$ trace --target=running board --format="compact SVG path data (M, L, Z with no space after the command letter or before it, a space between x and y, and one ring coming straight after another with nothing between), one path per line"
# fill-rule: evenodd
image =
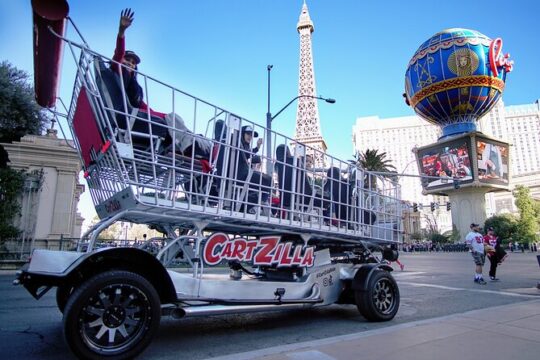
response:
M178 302L198 302L209 303L202 305L177 305L173 307L166 307L162 310L163 315L170 315L177 319L186 317L242 313L305 308L325 302L320 296L320 291L318 287L314 286L311 293L308 297L301 299L281 299L282 293L278 291L282 289L276 289L277 299L251 299L247 300L235 299L222 299L194 297L181 297L177 298Z
M278 306L282 305L297 304L313 304L320 303L324 301L322 298L318 297L315 298L311 297L303 299L281 299L259 300L244 300L234 299L230 300L211 298L180 297L176 299L179 302L198 302L209 303L209 305L242 306L272 305L276 305Z

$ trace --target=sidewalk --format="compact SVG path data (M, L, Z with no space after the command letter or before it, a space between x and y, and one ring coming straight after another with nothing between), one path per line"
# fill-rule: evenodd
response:
M460 314L396 325L381 329L307 342L286 345L213 358L210 360L242 360L246 359L267 360L369 360L389 359L410 360L451 360L460 359L464 360L475 359L506 360L510 359L529 360L540 360L540 299L513 304L472 311Z

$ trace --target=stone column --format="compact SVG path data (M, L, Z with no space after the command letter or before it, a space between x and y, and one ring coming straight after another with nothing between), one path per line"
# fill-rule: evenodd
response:
M78 238L81 236L82 226L85 219L81 216L79 212L76 212L72 222L72 232L71 237L74 238ZM77 210L77 206L80 199L80 195L85 191L85 186L79 183L76 187L75 196L73 200L73 208Z
M73 207L73 201L75 193L75 189L77 181L77 174L73 172L69 172L62 170L58 170L56 192L54 198L54 204L52 222L49 237L57 238L61 235L70 237L72 230L71 232L72 219L74 218L76 211Z
M35 214L36 219L40 219L36 222L36 227L34 235L35 238L48 238L51 231L51 226L54 213L53 210L55 205L54 201L57 187L57 172L55 168L50 167L42 167L43 171L43 181L41 190L38 194L38 203L37 210Z
M485 195L490 189L477 187L470 187L468 188L464 188L457 191L447 191L451 205L452 222L459 231L461 240L464 240L465 236L470 230L470 223L476 223L482 226L486 220Z
M85 189L78 182L78 175L81 169L79 156L71 143L67 143L65 139L58 139L55 130L49 129L45 136L25 135L20 141L9 144L1 144L8 153L10 167L16 170L32 171L36 170L43 171L42 187L33 196L37 198L37 206L32 208L32 212L24 215L35 219L35 230L29 236L35 239L58 239L62 236L67 237L80 237L80 229L76 233L75 224L83 222L77 216L77 207L79 196ZM19 224L27 224L29 219L20 219ZM27 199L23 198L23 203Z

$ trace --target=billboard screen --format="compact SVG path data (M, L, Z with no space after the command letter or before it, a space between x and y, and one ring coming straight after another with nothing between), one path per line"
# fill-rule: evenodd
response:
M490 140L480 138L476 138L476 145L477 155L478 177L479 181L485 183L503 185L508 185L509 181L509 158L508 156L509 148L508 144L500 143Z
M471 138L467 137L452 142L441 144L437 144L432 147L422 149L418 151L419 168L422 174L435 177L423 181L423 185L425 189L433 189L453 186L453 179L459 179L460 184L471 183L473 178L470 155L471 153L469 143Z

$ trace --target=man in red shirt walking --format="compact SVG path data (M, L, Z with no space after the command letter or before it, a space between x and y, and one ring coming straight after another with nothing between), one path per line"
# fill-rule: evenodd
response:
M494 250L486 252L490 262L490 267L489 274L491 281L500 281L496 276L497 266L503 261L506 254L501 245L501 241L495 234L493 227L489 227L485 236L484 234L484 244L489 246Z

